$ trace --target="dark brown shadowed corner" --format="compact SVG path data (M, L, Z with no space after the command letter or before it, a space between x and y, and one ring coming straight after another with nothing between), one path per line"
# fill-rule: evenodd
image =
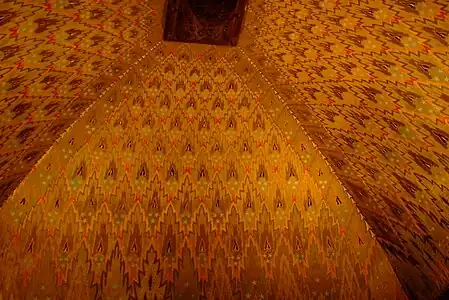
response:
M169 41L218 45L229 45L236 46L238 42L239 36L242 26L245 10L247 0L167 0L165 12L164 35L164 40Z

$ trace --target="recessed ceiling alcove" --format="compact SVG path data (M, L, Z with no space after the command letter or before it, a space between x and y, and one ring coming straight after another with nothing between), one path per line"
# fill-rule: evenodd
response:
M241 29L245 10L246 0L167 0L165 19L164 39L168 41L174 41L192 43L198 43L218 45L237 45L238 39Z

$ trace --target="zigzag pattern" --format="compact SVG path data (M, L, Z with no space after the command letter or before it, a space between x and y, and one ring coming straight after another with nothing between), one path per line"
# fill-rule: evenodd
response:
M448 27L447 4L436 1L417 2L412 0L388 1L261 1L252 1L251 9L259 29L254 31L256 48L247 53L249 57L272 83L275 89L281 90L285 84L291 84L290 93L281 95L320 150L325 155L343 183L350 192L367 221L386 249L407 292L413 297L437 296L449 283L449 267L446 253L449 246L449 229L447 225L448 206L442 191L447 189L448 168L440 160L447 154L449 133L447 109L447 93L449 73L447 62ZM411 267L415 262L404 262L396 250L389 250L394 243L417 262L419 267ZM279 75L272 79L265 69L267 65L276 66ZM396 213L385 212L386 202L394 202ZM421 285L423 277L432 278L432 284L426 287ZM398 226L405 217L409 225ZM385 236L385 229L394 232L392 236ZM265 59L264 64L259 64L261 53ZM305 75L292 77L292 71ZM384 216L389 222L379 222Z
M170 104L188 111L187 104L206 95L218 95L213 104L232 106L229 101L237 97L256 99L265 110L251 111L271 118L295 153L305 173L309 173L319 187L325 180L343 184L387 255L407 293L412 297L424 298L435 297L448 286L449 279L448 184L449 166L448 159L449 119L448 110L449 45L448 5L445 1L385 0L322 0L252 0L249 4L244 28L237 49L203 48L194 53L169 44L149 53L160 39L163 4L161 0L102 1L72 0L15 0L2 3L0 28L0 207L27 175L36 182L18 190L45 198L30 200L43 205L47 196L56 200L60 195L46 195L49 181L58 180L51 188L85 184L95 179L71 179L77 168L83 169L82 158L69 172L66 159L75 154L104 121L118 123L103 137L111 144L126 149L117 134L143 118L138 103L144 103L158 110L162 93ZM209 107L196 116L181 113L144 116L164 127L182 123L197 131L207 118L210 124L235 122L251 130L251 124L261 122L241 113L242 107L231 108L221 116ZM147 268L154 262L153 273L144 273L148 278L177 276L195 278L196 274L208 274L195 260L194 240L187 239L176 242L191 245L177 257L190 266L185 271L166 272L168 266L159 260L163 251L153 243L142 248L141 265ZM91 111L81 119L77 130L87 132L85 137L73 140L62 139L65 147L53 146L58 171L45 173L48 179L36 178L44 167L34 165L65 130L101 97L104 107ZM104 280L133 280L128 277L109 277L108 272L119 275L124 261L132 265L124 245L108 247L108 268L89 273L99 281L94 294L107 290ZM159 286L150 296L131 284L125 289L127 297L140 298L158 296L170 297L187 287L178 286L183 280ZM238 290L231 279L221 276L222 285L209 289L204 288L197 294L206 297ZM309 282L298 283L292 270L283 266L286 276L285 281L303 287L300 292L314 298L316 286ZM57 292L62 298L78 292L93 296L79 284L87 272L81 268L72 273L80 282L71 284L66 295L62 289ZM252 148L267 147L271 140L259 132L238 136L253 141ZM263 295L287 299L299 296L293 289L283 293L279 288L267 283L268 290ZM347 282L351 290L363 299L374 286L354 288L352 275L344 274L339 282ZM75 251L80 259L90 258L91 242L86 242ZM377 266L367 264L351 269L358 279L366 276L368 268L376 270ZM319 251L325 252L326 234L320 228L316 238ZM136 171L141 162L121 166L114 155L119 172ZM69 278L56 272L47 282L68 282ZM338 273L341 266L333 263L323 263L330 274ZM340 210L332 210L341 224L349 216ZM178 149L185 140L175 139L164 146ZM69 214L75 219L82 209L74 205ZM91 149L97 155L98 150L93 146L82 155L90 162ZM211 212L204 210L201 223L210 221ZM212 268L226 271L226 263L222 260ZM12 287L10 277L3 285L18 293L19 287ZM104 220L111 216L119 213L107 207ZM122 85L121 91L106 92L110 86ZM102 169L105 165L93 162L88 169ZM42 250L47 260L58 251ZM215 164L206 164L205 170L215 174ZM16 212L22 211L21 199L14 202ZM195 140L195 152L204 147L200 140ZM244 173L249 166L241 164L236 173ZM22 232L28 232L37 223L31 222ZM276 250L279 255L291 256L292 252ZM301 274L313 275L312 269L304 268ZM276 245L287 243L282 233ZM287 261L280 259L275 265L290 265ZM213 253L217 257L226 252L224 248ZM115 225L108 227L107 232L117 232ZM339 204L332 196L326 203ZM40 246L51 244L50 239L42 237L45 242ZM194 57L202 63L189 65ZM252 298L251 285L244 287ZM98 177L100 187L109 186ZM200 210L191 210L191 216L200 214ZM136 128L128 134L140 136ZM141 70L129 73L133 65ZM172 220L183 223L177 214ZM259 174L257 163L251 170ZM143 149L151 150L142 139ZM258 210L257 218L262 218L263 212ZM144 218L134 222L150 222ZM43 211L53 213L49 206ZM266 271L268 266L257 266Z
M0 163L3 167L0 176L0 206L49 147L88 106L95 101L101 89L95 91L91 87L104 88L104 74L118 77L127 69L129 65L152 47L149 33L159 26L160 21L154 9L162 3L147 1L111 1L71 1L63 0L37 1L26 0L22 1L9 1L1 4L2 17L0 33L0 97L1 107L0 140L5 141L0 144ZM26 166L20 167L10 158L19 154L26 158Z
M263 80L246 58L234 59L238 52L232 50L219 54L216 48L169 46L159 46L135 65L57 142L5 204L0 213L4 225L0 226L0 263L13 272L3 272L0 281L2 296L25 298L56 296L66 299L120 297L131 299L172 299L176 298L239 299L358 298L405 297L386 257L366 227L355 207L306 137L294 132L295 124L288 112L270 109L281 103L271 91L252 90L253 82ZM273 121L278 119L284 121L277 126Z

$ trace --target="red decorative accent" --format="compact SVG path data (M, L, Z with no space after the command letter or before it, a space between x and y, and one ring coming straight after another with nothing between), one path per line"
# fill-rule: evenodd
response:
M19 31L18 27L15 27L11 29L10 32L10 36L13 37L17 37L18 35L18 29Z
M310 167L307 163L304 167L304 173L307 172L311 171L310 170Z
M392 23L399 23L402 18L397 16L394 16L391 20Z
M440 117L439 118L439 119L442 123L447 124L449 124L449 116L442 116Z
M53 65L51 65L47 68L46 72L50 72L55 70L57 68Z
M406 82L410 84L416 84L417 83L417 79L412 77L410 77Z
M24 62L22 61L20 61L16 63L16 67L19 69L23 69L24 67Z
M51 43L55 43L55 35L53 34L51 34L48 39L48 42Z
M352 56L352 54L356 51L350 50L352 49L347 49L345 52L347 56Z
M444 9L440 9L440 10L436 16L436 18L440 19L445 20L448 15L448 11L447 13Z

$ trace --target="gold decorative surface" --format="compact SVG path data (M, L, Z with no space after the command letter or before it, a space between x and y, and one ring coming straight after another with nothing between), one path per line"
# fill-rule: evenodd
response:
M272 121L278 117L295 124L288 112L279 109L265 110L279 106L279 100L270 89L251 89L261 78L255 73L243 78L234 71L240 68L249 69L251 65L235 50L161 44L137 64L64 135L43 158L1 210L0 263L3 267L0 285L4 298L31 299L49 297L61 299L164 299L168 298L247 299L351 298L362 299L406 298L383 251L370 234L355 207L306 137L300 133L294 133L286 126L276 126ZM319 171L319 180L310 172Z
M135 0L125 1L41 0L8 1L0 0L0 198L0 207L7 198L40 158L63 132L93 103L97 100L105 88L110 85L137 59L151 49L154 29L160 30L161 16L160 1L153 3Z
M447 1L386 0L353 1L349 0L327 1L256 0L251 3L245 26L246 32L239 45L280 94L301 125L316 144L354 200L389 257L404 287L412 296L426 298L438 296L449 284L449 152L448 148L449 130L448 106L449 102L449 18Z
M256 290L265 297L296 298L295 294L281 295L277 288L295 284L303 298L327 297L369 298L402 297L380 245L409 297L436 298L448 285L449 222L448 83L448 9L446 1L383 0L351 1L250 1L239 46L233 49L192 46L179 51L176 44L162 44L151 50L162 36L163 1L10 1L2 0L0 26L0 204L0 260L5 267L0 272L0 283L5 294L28 299L34 294L65 298L79 298L78 292L97 297L116 291L135 298L139 290L171 297L182 290L208 296L222 290L236 292L235 297L256 297L246 278L256 281ZM241 228L237 243L242 260L233 268L233 223L238 215ZM148 210L156 189L161 203L153 230ZM220 190L224 226L216 227L215 190ZM171 124L189 125L188 97L195 99L196 122L178 130ZM298 192L295 199L287 175L290 162L296 169ZM203 141L222 144L221 160L215 161L211 145L203 149ZM238 178L234 192L228 178L230 162L234 162ZM154 141L143 137L157 137L165 147L163 155L154 155ZM234 116L237 136L228 138L225 123ZM274 136L281 150L277 172L271 143ZM250 109L229 102L248 94ZM208 135L201 136L200 119L209 119ZM171 163L176 167L177 182L167 181ZM167 256L165 245L176 237L176 250ZM175 156L184 151L188 139L192 139L192 155ZM252 142L250 159L242 150L244 139ZM170 110L159 107L163 94L170 98ZM153 117L151 130L143 130L142 118ZM103 172L112 168L118 177L111 183ZM97 253L99 241L107 239L108 247ZM147 284L149 279L159 276L164 284ZM207 107L201 106L202 93L209 93ZM57 142L58 137L78 118L78 122ZM295 234L301 236L301 252L297 251ZM282 230L277 211L286 215ZM192 206L181 206L187 193ZM343 188L347 188L357 208L350 201ZM277 208L278 188L283 209ZM40 164L35 163L55 143ZM3 203L21 181L15 195ZM159 224L174 224L172 232ZM95 228L98 219L109 224ZM201 267L200 257L207 257L207 264ZM198 179L202 165L207 175ZM365 221L376 238L365 231ZM186 53L191 62L185 63L181 53ZM224 111L214 108L217 98ZM262 165L266 180L258 177ZM246 206L247 194L255 205ZM182 224L187 214L188 233ZM298 262L287 265L300 252ZM186 285L185 277L198 279ZM230 77L241 83L230 86ZM333 288L342 294L329 296ZM171 267L167 257L177 260ZM268 215L271 223L263 230ZM132 150L125 150L130 138ZM260 291L262 279L267 289ZM215 122L221 116L220 130ZM224 282L214 288L211 282ZM105 149L99 148L102 136ZM266 129L257 129L261 121ZM265 141L259 151L258 141ZM79 115L93 104L84 116Z

